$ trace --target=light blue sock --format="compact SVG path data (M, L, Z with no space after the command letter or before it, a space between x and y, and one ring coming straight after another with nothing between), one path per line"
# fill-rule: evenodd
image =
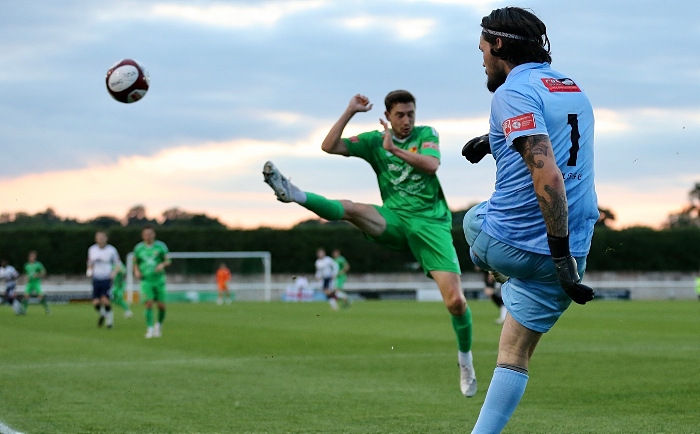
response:
M497 367L494 372L485 400L474 428L471 434L491 434L500 433L506 425L508 421L518 405L524 393L528 379L528 375L505 368Z

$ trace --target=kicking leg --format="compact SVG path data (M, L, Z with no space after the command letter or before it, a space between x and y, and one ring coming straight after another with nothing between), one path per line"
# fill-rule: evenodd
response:
M264 164L263 173L265 182L273 189L278 199L284 203L295 202L310 210L322 218L330 221L345 220L351 223L371 237L378 237L386 230L387 224L384 218L373 205L357 203L347 200L331 200L317 194L302 191L283 176L272 162L268 161Z
M472 342L472 320L471 311L467 305L466 301L461 288L461 283L459 274L453 272L441 271L430 271L431 275L438 285L443 299L446 306L451 315L452 323L456 335L458 346L458 362L460 369L460 390L465 397L470 397L474 396L477 390L477 383L473 366L473 359L471 350Z
M507 315L500 338L497 365L483 405L472 433L500 433L503 429L514 412L524 393L527 383L529 362L542 335L521 325L510 316Z

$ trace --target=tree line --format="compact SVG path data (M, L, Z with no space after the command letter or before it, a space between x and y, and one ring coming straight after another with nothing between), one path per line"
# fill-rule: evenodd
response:
M330 251L338 247L349 261L354 272L399 272L419 269L411 252L396 252L366 240L361 232L345 222L304 221L289 229L260 228L247 230L228 228L217 219L203 214L190 213L177 208L172 208L164 212L160 221L147 218L144 205L131 207L122 220L105 215L85 222L60 217L50 208L34 215L19 213L14 215L0 214L0 256L17 267L25 263L29 250L37 250L40 260L52 274L80 274L84 272L87 248L93 243L95 230L107 230L110 240L124 258L140 240L140 231L144 224L152 224L156 229L158 238L166 243L172 251L271 251L273 273L312 273L316 248L323 247ZM588 263L588 271L635 271L696 271L700 269L700 182L689 193L689 204L678 213L671 214L662 229L635 227L618 230L609 227L616 217L610 209L600 208L600 218L593 237ZM469 271L473 269L460 223L469 208L453 212L453 238L462 270Z
M366 240L359 230L347 224L308 224L285 230L264 228L245 230L221 228L174 227L157 227L157 238L165 242L171 251L270 251L272 256L272 271L276 273L312 273L315 251L319 246L330 250L338 247L351 264L353 273L417 271L417 265L411 253L393 251ZM670 228L658 230L642 227L616 230L600 226L595 232L588 261L588 271L612 271L697 271L700 265L700 227ZM68 227L7 229L0 227L0 255L18 268L25 263L29 250L37 250L40 260L51 274L84 274L87 249L94 241L95 226ZM110 243L118 249L123 260L140 240L140 227L119 226L109 230ZM452 234L463 272L474 270L461 228L455 228Z

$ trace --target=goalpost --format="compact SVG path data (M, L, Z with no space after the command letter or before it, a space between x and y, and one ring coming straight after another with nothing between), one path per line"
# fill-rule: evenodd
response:
M271 253L266 251L240 251L236 252L170 252L168 255L171 260L181 259L212 260L221 260L220 263L230 259L258 259L262 261L262 268L261 272L262 276L261 282L250 282L242 284L234 282L228 286L233 293L237 290L245 290L262 291L264 301L270 301L272 284L271 273ZM211 282L205 282L171 283L170 278L166 286L169 291L199 291L216 289L216 285L213 279L215 269L207 270L205 276L210 277ZM134 302L134 290L135 282L133 270L134 255L131 251L126 258L126 295L129 303ZM172 266L166 269L166 275L173 276L170 270Z

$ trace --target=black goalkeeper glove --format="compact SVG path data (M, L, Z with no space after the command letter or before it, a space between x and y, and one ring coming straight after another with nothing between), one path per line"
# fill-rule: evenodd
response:
M490 154L491 152L488 133L487 135L477 137L470 140L463 146L462 151L462 155L469 161L473 164L478 163L486 154Z
M558 280L560 285L569 297L575 302L582 305L594 299L594 293L593 289L580 283L580 279L577 269L577 263L570 253L569 246L569 237L556 237L548 234L548 241L550 249L555 266Z

